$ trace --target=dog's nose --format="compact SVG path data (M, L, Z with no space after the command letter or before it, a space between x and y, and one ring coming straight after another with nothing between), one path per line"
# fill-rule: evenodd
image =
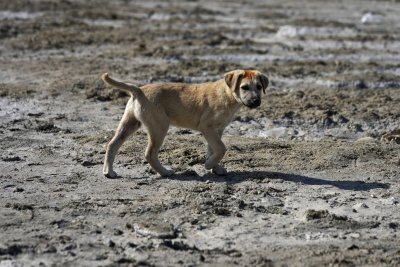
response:
M261 100L257 98L258 99L254 99L252 102L252 104L254 107L258 107L261 103Z

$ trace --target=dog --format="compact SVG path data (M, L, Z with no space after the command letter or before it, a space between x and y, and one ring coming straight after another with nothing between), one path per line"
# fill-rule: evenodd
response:
M109 178L116 178L117 174L113 169L113 163L118 150L127 138L137 130L142 125L146 128L148 137L148 145L145 152L145 158L154 170L162 176L174 175L174 171L164 168L158 158L158 151L162 145L170 125L200 131L204 136L208 144L207 156L204 167L217 175L227 175L227 170L219 164L227 149L221 139L224 129L232 120L235 114L242 105L251 108L255 108L261 105L261 96L268 86L269 82L267 76L256 70L234 70L225 74L223 79L213 82L199 84L177 83L170 83L150 84L140 87L112 79L106 72L101 77L105 83L130 93L131 97L128 102L125 111L114 136L107 146L103 170L103 174Z

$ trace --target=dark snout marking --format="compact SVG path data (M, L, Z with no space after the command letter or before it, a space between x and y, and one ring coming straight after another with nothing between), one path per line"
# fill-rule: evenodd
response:
M253 98L255 99L251 99L250 103L246 104L247 107L251 108L255 108L259 106L260 106L261 102L260 98Z
M253 101L252 100L253 104L257 107L260 106L261 102L262 101L258 98L256 99Z

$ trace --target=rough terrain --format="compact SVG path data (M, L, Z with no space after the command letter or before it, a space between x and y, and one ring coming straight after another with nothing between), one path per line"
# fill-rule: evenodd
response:
M144 1L22 0L0 1L0 266L178 266L400 266L400 37L398 1L232 1ZM228 151L222 162L230 173L225 177L217 177L204 170L206 146L201 134L188 130L171 128L160 154L161 161L178 172L170 178L161 178L152 172L143 157L147 139L143 128L122 147L114 166L122 179L106 179L101 172L105 148L122 115L128 96L103 84L98 77L107 71L117 78L139 84L168 81L181 82L203 82L221 78L224 72L238 68L258 69L268 75L271 82L260 108L253 110L242 108L226 131L224 138Z

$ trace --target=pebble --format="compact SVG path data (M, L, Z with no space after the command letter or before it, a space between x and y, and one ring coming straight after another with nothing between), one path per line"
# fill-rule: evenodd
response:
M362 202L360 203L358 203L354 205L353 204L353 208L357 209L364 208L369 208L368 205Z
M283 25L285 26L281 26L277 32L276 35L280 37L297 37L299 35L298 31L295 27L288 25Z
M89 160L85 160L83 161L82 161L81 165L85 167L89 167L92 166L97 165L97 163Z
M2 160L6 162L11 162L20 161L22 160L19 156L9 155L11 156L6 156L2 157Z
M357 139L356 142L359 143L375 142L376 140L374 138L370 137L364 137Z
M388 199L388 203L391 205L394 205L398 203L398 201L395 197L391 197Z
M166 238L172 238L176 237L176 232L173 226L167 223L147 223L145 224L134 224L134 229L137 234L144 236L149 236L163 239Z
M15 192L22 192L25 190L23 188L17 187L12 191Z
M328 202L329 206L332 208L339 205L340 203L335 199L329 199Z
M350 232L349 237L356 239L360 238L360 233L351 233Z
M383 18L381 15L375 13L369 12L363 15L361 19L361 23L366 24L378 24L382 22Z
M123 234L123 231L119 229L115 229L114 231L114 235L118 236Z
M200 254L199 258L200 262L204 262L205 260L205 256L202 254Z
M283 138L284 139L294 135L294 130L290 128L282 127L276 127L278 128L274 128L260 132L259 136L262 137Z
M115 243L113 240L109 239L108 244L109 247L115 247L116 244Z

